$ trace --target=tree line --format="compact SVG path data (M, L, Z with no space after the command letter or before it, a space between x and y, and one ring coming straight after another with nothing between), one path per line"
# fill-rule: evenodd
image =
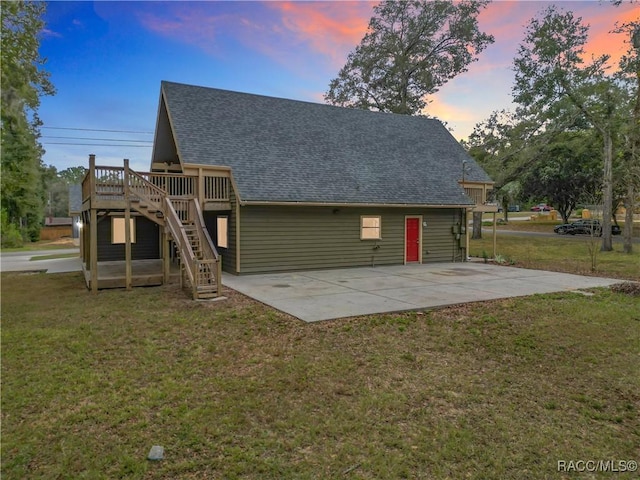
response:
M47 166L41 161L44 151L39 141L41 121L37 115L41 96L55 94L55 89L50 80L50 74L44 69L45 61L39 54L39 36L44 26L43 16L46 8L46 2L3 1L1 12L2 21L0 61L2 90L1 95L1 226L2 246L11 247L21 246L24 241L38 241L44 216L68 216L68 185L78 183L84 175L84 167L74 167L58 172L54 166Z
M608 53L586 60L585 49L590 28L571 12L552 6L542 11L529 22L513 63L515 77L513 95L516 111L494 111L488 119L477 125L466 143L470 153L484 166L497 182L497 197L504 206L505 216L509 203L518 199L537 199L551 202L566 222L579 203L601 203L603 228L602 251L612 251L611 223L615 221L614 208L620 205L626 206L624 238L624 252L632 252L633 211L636 207L640 177L639 145L640 137L640 97L638 87L640 83L640 25L637 21L612 27L611 35L618 35L628 46L618 65L612 65Z
M552 6L538 13L527 25L512 67L515 73L513 95L516 111L496 111L477 125L464 146L496 181L497 198L503 203L506 216L508 203L521 199L547 200L557 208L565 221L580 202L592 197L603 204L603 250L612 250L610 227L615 206L622 202L627 208L624 250L631 252L632 217L640 187L640 60L640 22L636 21L610 27L627 42L627 50L618 65L612 65L607 54L586 60L585 50L590 28L572 13ZM345 65L330 82L324 101L335 105L411 115L428 115L428 95L435 94L442 85L466 70L495 39L491 34L480 30L477 18L489 0L411 0L407 1L383 1L374 7L368 30L359 45L349 54ZM37 239L44 214L59 215L64 211L66 184L80 180L84 174L82 166L61 172L42 163L43 150L38 140L41 122L37 115L40 96L56 93L38 50L46 3L17 1L2 3L2 240ZM613 0L610 9L622 2Z

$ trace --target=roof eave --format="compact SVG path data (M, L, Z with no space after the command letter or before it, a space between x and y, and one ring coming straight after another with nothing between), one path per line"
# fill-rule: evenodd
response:
M381 203L359 202L316 202L294 201L249 201L240 201L240 206L301 206L324 207L366 207L389 208L473 208L476 204L436 204L396 203Z

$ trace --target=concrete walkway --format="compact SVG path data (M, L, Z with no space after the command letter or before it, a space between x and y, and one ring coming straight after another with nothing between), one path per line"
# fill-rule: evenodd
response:
M462 303L606 286L621 282L621 280L500 266L469 262L440 264L370 267L241 276L223 274L223 284L268 305L308 322L369 314L421 309Z
M73 272L82 270L82 265L79 256L79 248L70 248L68 249L57 249L26 251L12 252L5 252L0 255L0 269L2 272L17 271L44 271L48 273L62 273ZM70 255L77 254L77 257L67 258L59 258L39 260L38 257L57 255Z

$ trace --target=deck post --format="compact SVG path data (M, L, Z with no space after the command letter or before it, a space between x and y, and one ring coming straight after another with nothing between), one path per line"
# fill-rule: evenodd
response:
M89 154L89 171L90 193L90 205L89 203L90 209L94 207L96 192L95 164L95 158L96 158L95 154Z
M98 288L98 254L97 249L98 245L97 236L97 211L92 205L90 212L90 246L89 250L90 264L90 276L91 290L93 294L97 294ZM93 195L93 189L92 191L92 197Z
M78 229L79 251L79 256L82 262L84 262L84 231L83 233L84 227L83 217L82 212L79 217Z
M204 195L205 191L203 171L202 167L198 167L198 176L197 197L199 204L201 208L204 208Z
M216 265L217 295L215 296L221 296L222 294L222 256L219 256L218 260L217 260Z
M170 243L169 236L166 231L166 226L165 226L161 235L162 239L162 244L163 266L163 284L168 284L170 277Z
M90 253L90 243L89 245L90 238L89 234L90 230L90 219L89 212L83 210L82 215L83 228L81 230L81 244L83 245L83 249L81 251L82 257L82 261L84 265L84 270L90 271L90 261L89 257Z
M95 154L89 154L89 190L90 194L89 203L90 214L89 221L89 250L87 260L90 273L90 283L92 293L97 293L98 287L97 234L97 222L96 197L95 161Z
M131 237L131 223L130 200L129 177L129 160L124 158L124 175L123 182L125 202L125 282L125 286L127 290L131 290L132 286L132 270Z

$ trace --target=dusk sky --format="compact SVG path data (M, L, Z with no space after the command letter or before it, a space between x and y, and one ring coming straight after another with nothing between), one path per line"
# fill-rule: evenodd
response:
M48 59L46 67L57 90L56 96L43 98L39 113L43 123L41 140L46 150L44 162L59 169L88 164L88 153L95 153L100 165L122 165L122 158L129 158L134 169L148 172L161 80L165 80L278 97L322 103L330 81L344 64L348 53L355 48L365 33L375 3L335 1L313 2L231 2L51 2L48 6L45 29L41 39L41 54ZM626 3L616 8L609 1L519 2L495 1L480 16L480 28L495 36L495 43L487 48L469 70L448 83L433 98L426 112L445 121L457 139L465 139L476 123L485 119L495 109L510 108L513 79L512 62L529 19L551 3L572 11L590 25L589 54L610 54L614 63L625 50L627 38L609 33L616 23L637 19L640 15L638 4ZM63 145L67 143L84 143L93 145Z

